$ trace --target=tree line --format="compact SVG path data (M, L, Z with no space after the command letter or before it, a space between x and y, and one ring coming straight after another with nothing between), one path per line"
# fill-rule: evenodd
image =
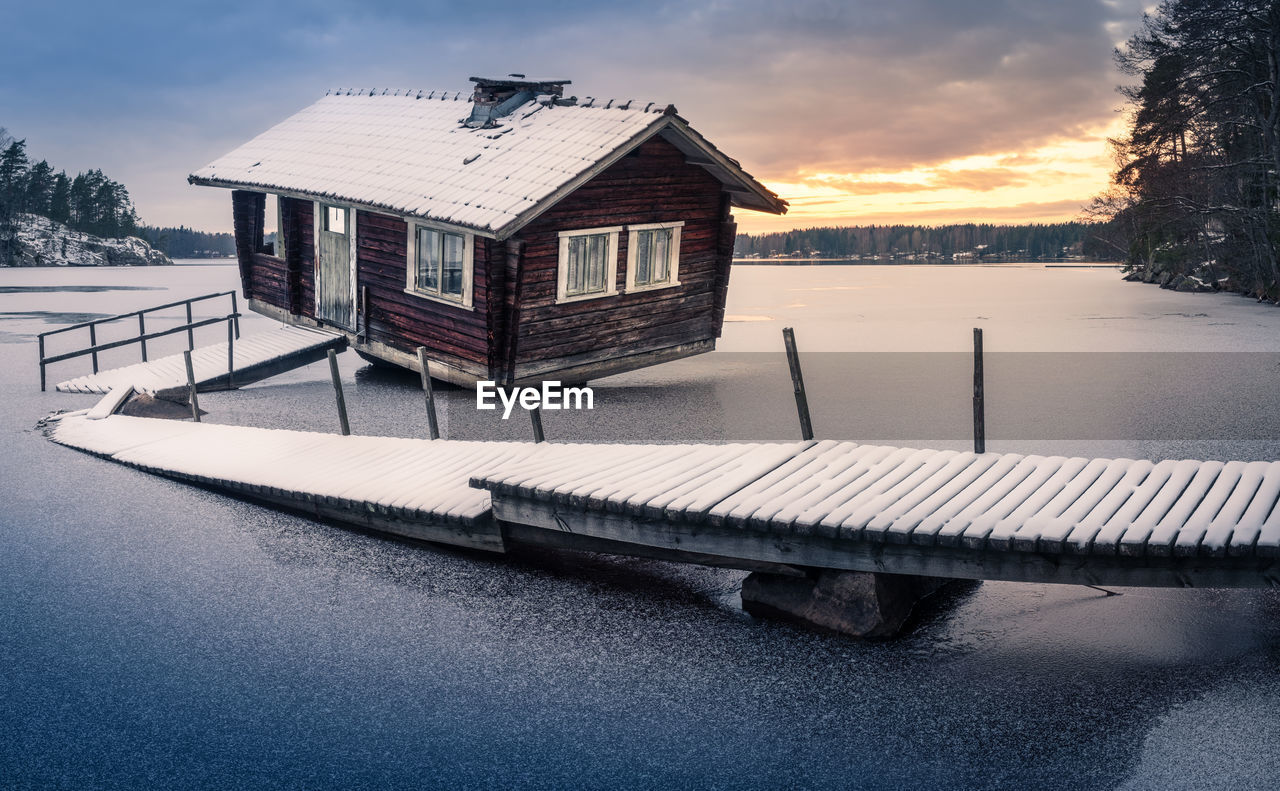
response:
M1116 165L1111 188L1092 203L1091 214L1106 223L1098 228L1099 241L1113 248L1131 268L1152 275L1194 277L1201 282L1274 300L1280 298L1280 267L1277 260L1280 229L1280 5L1269 0L1166 0L1144 18L1141 30L1114 54L1122 72L1140 78L1136 84L1121 89L1130 110L1125 134L1112 142Z
M1097 241L1091 224L1082 222L1009 225L967 223L938 226L906 225L879 225L836 227L818 227L755 235L739 234L735 246L735 255L766 258L774 256L865 257L925 256L930 257L1054 259L1069 256L1083 256L1100 260L1116 260L1115 252Z
M227 233L214 233L198 231L184 226L174 227L161 227L141 226L138 234L154 248L163 252L172 258L202 258L234 256L236 251L233 234Z
M14 139L0 127L0 263L9 264L16 251L17 218L22 213L36 214L64 224L73 229L104 237L117 238L137 234L139 219L127 190L123 185L105 176L99 168L69 177L65 170L56 171L45 159L32 163L26 153L26 141Z

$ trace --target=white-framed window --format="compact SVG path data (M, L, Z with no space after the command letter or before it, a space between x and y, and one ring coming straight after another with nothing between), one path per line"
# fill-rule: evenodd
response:
M559 232L559 259L557 283L557 303L611 296L617 293L616 287L618 238L622 226L564 231Z
M407 292L425 298L442 301L468 308L472 307L473 279L474 235L411 222L408 225L408 253Z
M666 288L680 285L678 278L680 241L683 222L632 225L628 227L627 292Z
M347 231L347 220L348 214L346 208L329 205L323 205L323 230L333 233L346 235Z

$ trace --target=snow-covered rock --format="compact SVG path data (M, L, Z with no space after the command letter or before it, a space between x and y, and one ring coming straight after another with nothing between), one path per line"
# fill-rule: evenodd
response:
M145 241L136 237L109 239L70 229L62 224L41 216L27 214L19 217L17 228L17 243L16 266L152 266L173 264L168 256L154 249Z

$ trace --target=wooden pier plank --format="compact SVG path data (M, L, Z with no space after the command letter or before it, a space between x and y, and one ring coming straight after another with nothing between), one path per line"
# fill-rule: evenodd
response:
M1259 462L1267 465L1262 480L1231 536L1229 554L1237 556L1254 553L1265 520L1277 507L1277 499L1280 495L1280 462L1267 463Z
M1040 537L1040 548L1044 551L1063 553L1070 553L1080 546L1087 548L1103 526L1131 501L1138 486L1149 477L1154 465L1148 460L1126 460L1127 464L1122 475L1087 512L1082 514L1074 507L1044 525Z
M1132 460L1127 459L1094 460L1037 514L1026 519L1012 536L1012 547L1017 550L1059 552L1069 525L1086 516L1123 477ZM1050 527L1056 528L1049 534Z

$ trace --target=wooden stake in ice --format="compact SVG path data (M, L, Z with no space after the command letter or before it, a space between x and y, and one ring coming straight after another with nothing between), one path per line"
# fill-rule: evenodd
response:
M191 407L193 420L196 422L200 422L196 383L190 350L184 350L183 354L188 383L189 395L189 399Z
M428 370L425 347L419 346L416 351L420 365L422 386L425 394L425 399L428 421L430 438L434 440L440 438L437 415L431 379Z
M327 353L332 381L335 391L336 403L339 416L341 434L345 436L350 434L348 418L335 352L331 348Z
M536 406L529 410L535 443L541 443L545 441L545 437L541 420L540 411L540 406Z
M973 397L974 447L974 452L980 454L985 452L985 411L984 388L983 351L983 329L974 327L974 368Z
M812 440L814 436L800 364L793 331L789 326L782 330L793 385L799 419L801 427L802 439L807 440Z

